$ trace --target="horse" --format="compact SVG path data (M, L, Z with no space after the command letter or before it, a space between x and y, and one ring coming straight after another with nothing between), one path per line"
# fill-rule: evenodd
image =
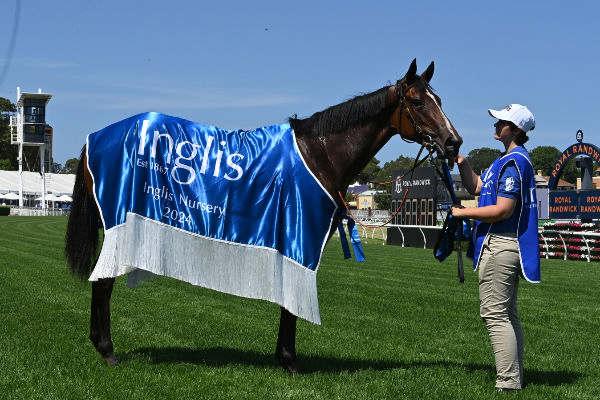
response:
M418 144L451 164L463 141L443 111L440 97L433 91L429 83L434 73L434 62L419 76L415 58L403 78L394 83L370 93L358 95L342 103L330 107L307 118L298 118L297 114L288 119L297 148L307 168L338 210L345 210L343 197L352 181L393 135L399 134L405 141ZM107 228L102 226L98 201L95 195L94 179L89 166L90 160L86 150L87 143L82 150L73 191L73 201L68 221L65 242L65 254L72 274L92 281L91 317L89 338L106 363L111 366L120 363L115 355L110 329L110 302L115 276L101 277L95 280L90 277L98 262L98 249L106 246L106 236L100 247L99 230ZM275 356L284 370L291 374L299 374L295 342L298 311L280 302L280 319ZM333 235L342 216L337 211L328 224L324 244ZM284 230L293 231L296 226L286 226ZM235 164L231 161L230 166L235 169Z

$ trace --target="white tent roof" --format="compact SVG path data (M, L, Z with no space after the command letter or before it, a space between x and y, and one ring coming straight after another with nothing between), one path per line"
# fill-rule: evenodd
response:
M10 192L10 193L5 194L0 197L1 198L9 200L15 200L19 199L19 197L17 193Z
M46 194L46 195L44 198L45 201L59 201L59 197L56 196L52 194ZM37 198L36 197L35 201L42 201L42 196L41 196Z
M58 196L64 194L71 196L75 179L75 174L64 174L46 173L46 193L53 193ZM39 172L27 172L23 171L23 191L24 195L28 194L32 195L41 196L42 188L42 178ZM19 190L19 171L8 171L0 170L0 193L14 192L18 197Z

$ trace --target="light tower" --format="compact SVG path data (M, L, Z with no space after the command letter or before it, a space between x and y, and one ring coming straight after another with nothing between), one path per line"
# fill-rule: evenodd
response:
M18 158L20 187L19 188L19 207L23 207L23 179L22 175L23 153L23 146L35 146L40 147L40 160L42 180L42 207L46 209L45 195L46 191L45 184L45 178L44 163L46 138L45 137L46 122L45 118L46 112L46 107L53 94L42 93L41 89L38 89L38 93L21 93L20 88L17 88L17 115L10 118L11 136L11 144L15 144L19 146Z

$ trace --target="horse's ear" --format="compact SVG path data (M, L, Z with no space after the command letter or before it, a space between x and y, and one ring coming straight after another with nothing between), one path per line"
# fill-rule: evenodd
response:
M412 62L407 73L406 72L405 81L408 86L409 86L418 78L417 73L417 68L416 57Z
M433 60L427 69L421 76L427 83L429 83L433 75L434 71L434 63Z

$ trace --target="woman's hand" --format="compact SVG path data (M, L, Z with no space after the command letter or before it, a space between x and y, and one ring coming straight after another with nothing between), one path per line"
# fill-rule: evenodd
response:
M451 209L452 213L452 215L456 218L462 218L463 211L465 208L464 206L460 205L453 205Z
M454 159L455 162L459 168L460 168L463 163L465 162L466 158L462 154L458 154Z

